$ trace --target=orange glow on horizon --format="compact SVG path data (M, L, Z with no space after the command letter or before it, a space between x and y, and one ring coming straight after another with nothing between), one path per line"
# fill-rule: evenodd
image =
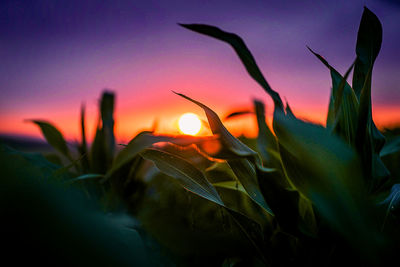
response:
M190 105L181 107L173 103L174 109L155 108L150 112L146 110L128 112L117 108L115 116L115 127L116 137L119 142L127 142L133 138L139 132L145 130L152 130L156 121L157 126L155 130L156 134L179 134L178 121L179 117ZM34 116L26 116L21 113L17 117L10 114L0 114L0 134L27 136L41 138L42 136L38 127L31 123L24 122L25 119L43 119L53 123L62 133L68 141L80 140L79 113L79 108L72 109L66 110L51 113L46 111L41 112ZM226 128L235 136L244 135L250 138L256 137L258 132L257 127L256 120L254 115L243 116L224 121L223 122ZM373 117L376 124L379 129L398 127L400 126L400 107L395 107L375 106L373 109ZM325 125L326 115L326 110L318 107L310 107L308 111L292 107L296 116L302 119L319 124ZM86 137L89 142L93 140L97 119L96 103L86 111ZM194 112L200 111L198 116L202 122L203 126L197 135L210 135L211 132L207 125L207 119L201 109L191 106ZM268 109L266 116L268 125L271 126L272 116L272 110ZM225 112L215 109L222 119Z

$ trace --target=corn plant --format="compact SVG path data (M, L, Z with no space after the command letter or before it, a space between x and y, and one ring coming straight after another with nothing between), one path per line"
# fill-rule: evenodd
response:
M380 264L391 257L398 237L394 222L389 226L387 220L393 210L397 210L399 201L398 193L399 187L382 161L388 150L392 154L399 152L398 140L385 144L385 139L373 122L371 107L371 79L374 62L380 50L382 39L382 28L377 16L365 7L358 32L355 60L343 77L320 55L309 49L329 70L332 78L332 86L326 128L298 119L276 91L272 89L258 67L254 58L242 39L238 35L226 32L214 26L198 24L180 24L185 28L220 40L232 46L250 75L274 101L273 131L266 125L263 104L255 100L255 109L259 130L258 140L259 154L231 135L223 125L217 114L205 105L182 94L177 94L201 107L205 112L213 134L217 135L220 149L212 153L202 150L202 144L198 144L199 150L208 156L224 163L234 175L222 182L212 184L208 175L209 170L201 171L187 160L179 155L179 149L174 153L152 148L146 149L140 154L146 159L153 161L162 172L178 180L184 188L224 208L249 239L260 259L267 265L300 263L318 265L326 262L339 263L346 259L354 263ZM232 190L237 194L244 194L266 214L266 218L260 224L260 218L242 209L238 210L224 203L221 188ZM354 67L352 86L346 80ZM382 194L387 198L382 201Z

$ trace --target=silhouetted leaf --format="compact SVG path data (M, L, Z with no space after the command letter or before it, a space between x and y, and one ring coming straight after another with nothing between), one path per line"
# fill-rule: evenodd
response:
M335 131L346 140L350 143L354 142L356 128L358 109L358 99L350 85L346 81L351 69L352 69L353 64L346 73L345 77L341 76L338 71L333 68L323 57L316 53L308 47L309 50L326 66L330 69L330 71L332 82L332 88L327 119L327 128L336 128Z
M176 93L180 96L200 106L205 112L210 125L211 131L215 134L219 136L219 140L221 140L222 146L222 150L215 155L210 155L219 158L225 158L238 179L246 190L251 198L268 212L272 213L264 199L259 189L255 169L255 164L262 168L261 161L258 154L232 135L224 126L216 113L205 105L182 94Z
M90 168L89 163L88 157L88 153L85 129L85 105L83 104L82 103L80 116L81 136L81 143L78 148L79 151L82 157L81 166L82 166L82 170L85 172L89 171Z
M245 115L252 114L253 114L253 112L249 110L242 110L238 111L232 112L225 116L224 120L226 120L234 118Z
M389 176L389 172L384 165L380 158L379 154L385 143L385 138L376 127L373 121L372 116L371 91L371 84L372 66L367 74L364 86L362 89L360 97L360 102L358 116L358 121L356 137L356 148L362 156L363 165L365 166L364 173L365 179L370 191L374 191L387 181Z
M375 14L370 11L367 7L364 7L364 11L361 20L358 32L356 47L356 51L357 57L353 77L353 88L358 98L360 98L361 93L364 86L367 82L367 87L371 87L371 81L368 81L367 74L370 68L372 69L375 60L379 53L381 47L382 39L382 26L379 20Z
M72 159L71 155L64 138L61 133L58 129L48 122L39 120L29 120L39 126L47 142L55 149L70 160L72 161Z
M235 158L239 156L244 157L254 157L259 155L256 152L252 150L231 134L223 125L217 114L212 110L205 105L182 94L174 92L176 94L188 100L201 107L205 111L211 130L213 134L218 136L222 143L222 150L218 151L217 155L210 155L218 158L222 158L226 159L231 158Z
M181 26L190 30L213 37L219 40L226 42L231 45L239 57L246 68L251 77L260 84L273 100L276 108L283 109L283 104L281 99L278 93L273 90L268 83L259 69L255 60L251 53L244 42L241 37L233 33L226 32L214 26L207 25L201 24L178 24Z
M100 117L101 119L98 123L96 133L92 147L91 154L91 163L93 172L102 174L106 173L112 162L114 157L115 146L114 129L114 120L113 116L114 112L114 93L106 91L104 91L101 98L99 107L100 111Z
M277 142L275 137L267 125L265 119L265 111L263 103L257 100L254 100L255 110L257 119L258 129L257 143L259 151L263 158L266 163L266 166L273 168L280 168L281 165Z

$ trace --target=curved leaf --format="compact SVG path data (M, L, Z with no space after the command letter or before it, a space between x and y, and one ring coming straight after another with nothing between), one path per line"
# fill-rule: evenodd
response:
M55 149L70 160L74 160L72 158L66 142L63 136L59 130L50 123L45 121L39 120L29 120L39 126L47 142Z
M206 114L211 130L214 135L218 135L222 143L222 149L226 149L229 151L223 150L218 152L217 155L210 155L219 158L225 158L223 159L231 158L235 158L238 156L245 157L258 156L258 154L232 135L224 126L216 113L211 109L205 105L182 94L175 92L174 93L190 101L199 106L203 109Z
M261 258L266 262L268 261L265 258L262 237L262 231L260 226L258 223L244 215L228 207L224 204L215 188L197 168L184 159L173 155L169 153L154 149L146 149L140 154L146 159L153 161L160 170L166 174L176 179L188 190L198 195L223 207L227 210L239 227L251 242Z
M196 168L189 162L184 159L177 156L160 150L152 149L147 149L139 154L144 158L153 161L158 168L164 173L179 180L182 185L188 190L219 205L224 206L224 205L217 192L214 187L210 184L201 171Z
M370 68L372 69L374 63L379 53L381 47L382 39L382 26L377 16L366 7L364 7L364 11L363 13L358 31L356 47L356 51L357 57L353 77L353 88L358 98L360 98L361 92L364 85L367 81L367 86L370 87L371 83L367 78L367 74Z
M349 140L349 143L354 142L356 128L358 109L358 100L354 91L347 82L347 78L354 64L353 63L343 78L338 71L331 66L322 56L314 52L311 48L307 47L322 63L330 69L331 78L332 80L332 87L328 112L327 121L327 128L336 128L335 131L346 140Z
M158 135L154 135L149 132L141 132L129 142L127 146L122 150L118 153L113 162L112 166L105 176L105 180L109 179L115 171L116 171L124 165L131 161L136 156L144 149L149 147L156 143L163 142L168 142L183 146L199 143L210 140L214 140L216 137L197 137L184 135L176 136Z
M256 61L244 42L241 37L233 33L226 32L214 26L207 25L201 24L178 24L181 26L188 29L217 39L225 42L231 45L241 60L251 77L260 84L273 100L276 108L283 109L283 104L281 99L278 93L272 89L264 77L257 65Z
M258 204L268 212L272 214L272 212L261 193L257 180L255 169L255 165L262 169L262 164L258 154L232 135L224 126L216 113L205 105L182 94L176 93L180 96L200 106L205 112L210 125L211 130L213 134L217 134L222 143L222 150L216 155L210 155L219 158L225 158L238 179L246 190L251 198ZM272 171L270 168L268 171Z
M245 115L252 114L254 113L250 110L242 110L238 111L232 112L225 116L226 117L222 120L227 120L238 117Z
M342 141L336 137L331 135L327 129L286 116L279 111L274 113L274 129L281 146L281 157L289 177L298 190L312 202L320 213L330 225L356 246L364 245L362 249L368 250L375 248L380 238L376 226L376 221L371 203L367 200L367 193L363 183L361 170L357 154Z

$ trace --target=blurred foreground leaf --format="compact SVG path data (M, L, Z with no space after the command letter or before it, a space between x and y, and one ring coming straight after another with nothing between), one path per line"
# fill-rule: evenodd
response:
M39 159L43 165L47 165L46 160L37 158L32 162L29 157L22 157L1 145L0 150L0 167L2 171L2 179L0 179L0 202L3 221L1 229L2 240L6 245L3 249L3 261L13 263L13 265L25 264L56 265L74 265L143 266L147 264L146 253L140 237L137 232L113 219L113 215L104 214L95 203L90 201L74 188L66 188L53 179L43 179L44 173L38 165Z

